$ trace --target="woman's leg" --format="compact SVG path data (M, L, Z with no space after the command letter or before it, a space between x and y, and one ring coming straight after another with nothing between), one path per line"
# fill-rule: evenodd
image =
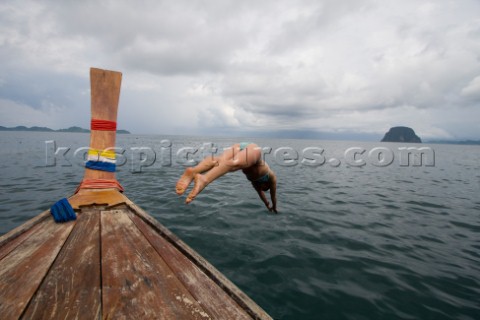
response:
M177 182L176 187L176 192L179 196L184 193L196 174L202 173L209 170L218 165L218 157L209 156L203 159L198 165L194 167L190 167L186 168L183 174Z
M239 145L236 144L224 152L218 159L218 165L205 173L204 175L200 174L195 174L194 179L195 184L194 187L186 199L186 203L190 203L206 186L218 178L229 172L231 172L250 167L257 164L260 160L261 156L260 148L254 144L250 144L248 147L241 151L239 149Z

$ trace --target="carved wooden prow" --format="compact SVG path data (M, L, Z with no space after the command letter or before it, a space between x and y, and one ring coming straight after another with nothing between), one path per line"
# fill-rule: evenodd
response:
M114 150L116 141L116 124L122 76L120 72L91 68L90 71L91 93L91 124L90 151L97 150L100 152L106 151L114 154ZM99 204L113 205L123 202L124 198L119 192L124 190L115 178L115 170L111 171L92 169L86 166L84 177L74 196L68 199L74 209L82 205ZM108 125L97 125L104 123ZM111 127L114 123L115 128Z

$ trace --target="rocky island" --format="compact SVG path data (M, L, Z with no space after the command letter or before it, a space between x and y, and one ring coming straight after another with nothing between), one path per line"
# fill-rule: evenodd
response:
M397 142L418 143L422 143L421 139L415 134L414 130L408 127L400 126L396 127L392 127L385 135L381 141L382 142Z

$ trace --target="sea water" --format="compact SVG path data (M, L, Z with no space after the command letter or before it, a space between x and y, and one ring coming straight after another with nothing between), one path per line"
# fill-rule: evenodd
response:
M336 141L255 139L144 135L118 135L117 143L123 164L117 168L117 176L128 197L167 227L208 260L276 319L480 319L480 148L476 146L414 144L414 148L430 148L420 164L412 160L406 164L402 149L413 146L407 144ZM0 132L0 234L5 233L48 208L60 198L71 195L83 177L82 153L74 151L89 144L89 134L61 133ZM253 141L265 148L265 158L278 177L278 214L269 213L241 172L231 173L212 183L189 205L184 204L185 196L175 195L175 184L186 166L199 159L209 143L220 149L244 140Z

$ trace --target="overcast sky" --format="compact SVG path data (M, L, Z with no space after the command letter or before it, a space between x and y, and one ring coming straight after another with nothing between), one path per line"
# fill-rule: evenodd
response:
M480 139L480 1L476 0L404 0L226 1L113 1L2 1L0 7L0 126L46 126L56 129L77 125L88 129L90 120L89 71L90 66L123 72L118 126L136 133L187 134L281 135L290 132L309 134L316 132L345 134L358 133L358 137L378 135L380 139L391 126L410 125L422 139Z

